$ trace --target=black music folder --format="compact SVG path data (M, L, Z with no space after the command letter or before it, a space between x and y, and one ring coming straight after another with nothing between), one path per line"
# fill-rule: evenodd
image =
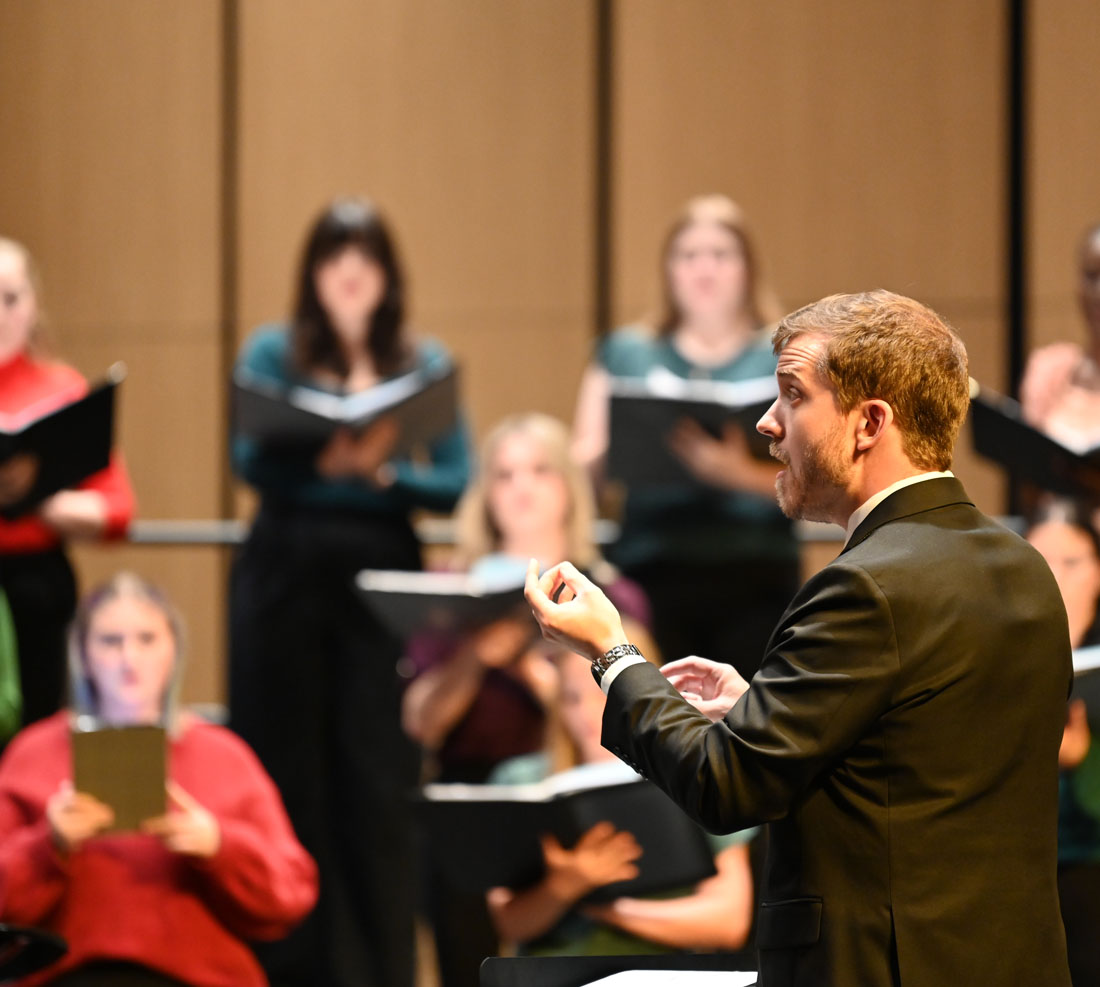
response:
M716 437L720 437L725 424L733 422L744 431L753 455L768 460L769 439L756 431L756 424L773 402L777 393L776 380L770 376L735 382L683 379L670 374L636 379L614 379L611 383L609 447L607 457L607 475L629 487L656 486L701 486L668 446L668 435L683 418L692 419Z
M107 832L137 831L143 821L164 815L166 808L166 771L167 749L166 734L163 727L142 725L121 727L99 726L83 729L79 719L71 734L73 761L73 784L76 791L90 794L113 809L115 816L113 825Z
M75 486L109 464L113 442L116 389L126 375L126 367L120 363L112 366L103 379L84 396L69 404L29 421L22 414L14 416L0 415L0 464L20 455L31 457L34 471L30 488L18 501L0 508L0 515L10 520L27 513L52 494Z
M394 417L400 430L394 453L404 454L416 446L434 440L455 426L457 418L457 370L451 367L439 373L416 370L382 382L355 394L338 395L307 387L286 387L240 367L234 374L232 402L235 431L266 444L284 446L321 447L338 427L359 431L382 417Z
M391 633L404 640L421 631L455 632L479 628L506 616L519 616L531 620L533 636L536 628L524 600L523 582L487 580L470 573L363 570L358 574L356 582L366 604Z
M1100 498L1100 446L1089 449L1072 449L1024 421L1020 404L1013 399L988 390L972 380L970 410L974 448L980 454L1004 466L1017 479L1029 482L1042 489L1066 496Z
M1074 649L1073 656L1074 677L1070 699L1079 698L1085 702L1087 717L1091 730L1095 733L1100 731L1100 645Z
M713 850L701 828L653 784L636 776L625 776L620 762L585 766L530 785L482 785L432 784L424 786L415 806L438 859L456 887L474 892L496 886L522 888L536 882L544 872L539 834L552 833L566 848L574 845L580 836L599 821L610 821L617 829L630 831L643 849L639 877L595 890L587 900L606 902L624 895L636 895L691 886L715 873Z
M738 954L718 953L672 953L656 955L489 957L483 961L479 971L480 987L631 987L752 987L757 983L757 973L744 970L745 963Z

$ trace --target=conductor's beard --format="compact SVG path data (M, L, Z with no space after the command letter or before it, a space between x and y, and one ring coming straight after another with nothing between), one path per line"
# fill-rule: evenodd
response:
M799 452L797 464L792 463L788 454L773 442L770 447L770 454L784 464L784 470L777 475L776 488L779 507L786 516L794 520L821 521L836 521L835 505L842 500L852 470L843 453L840 428L816 442L805 444Z

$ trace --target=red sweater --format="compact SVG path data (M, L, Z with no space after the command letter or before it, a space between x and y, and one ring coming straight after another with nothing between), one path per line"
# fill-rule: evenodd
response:
M62 363L37 361L23 353L0 366L0 424L6 419L14 425L31 421L74 401L88 393L87 383L78 371ZM107 468L89 477L79 485L78 489L95 491L103 495L107 510L106 538L123 536L134 513L134 498L122 456L116 452ZM61 540L57 533L33 514L10 521L0 518L0 555L43 551L56 547Z
M222 842L215 856L206 860L172 853L150 835L126 834L94 838L66 858L55 850L45 818L45 804L64 779L72 779L68 714L63 712L32 725L16 736L0 761L0 920L45 928L66 938L71 951L46 973L21 981L25 985L45 983L65 971L93 960L131 961L200 987L250 987L268 982L243 939L276 939L286 934L315 905L318 883L315 863L295 838L276 789L249 748L228 730L193 720L169 746L169 775L218 819Z

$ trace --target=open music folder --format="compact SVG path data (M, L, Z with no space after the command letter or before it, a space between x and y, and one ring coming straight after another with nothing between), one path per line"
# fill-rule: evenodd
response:
M451 367L439 374L416 370L377 384L363 391L348 395L340 395L300 386L287 388L259 375L238 367L233 379L232 404L235 431L263 443L282 446L321 447L338 427L345 427L358 432L383 417L393 417L398 425L398 439L393 453L404 454L419 445L430 442L454 427L457 419L458 371Z
M748 439L750 451L760 459L769 459L769 440L756 431L756 424L773 402L777 393L776 379L771 376L735 382L684 379L667 372L636 379L613 379L611 384L609 443L606 468L608 476L630 487L661 486L700 486L699 482L668 446L669 436L681 420L690 418L715 437L721 437L724 427L730 423L737 425Z
M974 447L977 452L1005 467L1016 478L1033 484L1041 489L1072 497L1100 498L1100 447L1086 448L1071 448L1024 421L1019 402L971 381L971 402L970 411Z
M421 631L448 633L479 628L501 618L512 616L530 621L533 638L538 630L524 600L522 580L487 580L470 573L363 570L357 576L356 583L365 603L392 634L404 640Z
M108 466L113 444L116 391L126 375L126 367L119 362L109 369L103 380L94 385L86 395L70 403L36 417L33 408L17 415L0 415L0 465L10 462L16 457L24 457L30 479L28 487L18 500L0 507L0 515L10 520L27 513L52 494L75 486L88 477Z
M715 873L713 851L703 831L664 793L617 762L582 766L535 784L513 785L432 784L424 786L414 807L440 860L456 886L474 892L496 886L522 888L536 882L544 872L539 835L552 832L565 847L572 847L581 835L601 820L610 821L617 829L630 831L643 849L637 878L596 889L586 901L608 901L623 896L689 887Z

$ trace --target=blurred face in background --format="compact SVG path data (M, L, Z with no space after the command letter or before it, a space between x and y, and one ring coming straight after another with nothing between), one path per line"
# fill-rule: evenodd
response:
M487 505L495 527L504 544L512 544L549 535L558 535L565 531L570 511L570 496L566 479L552 461L543 445L534 436L518 431L502 437L488 465L487 488Z
M667 269L671 295L682 322L718 323L737 317L746 305L748 288L748 269L742 243L736 234L717 222L696 222L683 229L672 242L667 259Z
M147 600L136 597L121 596L105 601L91 616L84 645L88 673L96 689L100 714L111 723L122 725L154 723L160 719L165 694L171 680L176 658L177 644L167 618L160 608Z
M1084 317L1089 328L1094 348L1100 347L1100 231L1089 237L1081 249L1079 275L1078 295Z
M37 302L24 257L16 250L0 245L0 364L6 363L27 349L38 318Z
M346 347L358 347L366 337L370 317L378 307L385 293L386 283L385 273L381 265L356 245L349 244L318 264L313 272L317 298Z
M1096 619L1097 602L1100 597L1100 563L1092 537L1076 525L1060 521L1050 521L1039 524L1028 533L1028 540L1046 560L1054 575L1066 607L1072 646L1078 647Z
M605 700L603 692L593 679L590 660L574 653L563 653L558 661L560 680L560 714L566 730L578 749L583 762L605 759L610 756L600 744L601 729Z

